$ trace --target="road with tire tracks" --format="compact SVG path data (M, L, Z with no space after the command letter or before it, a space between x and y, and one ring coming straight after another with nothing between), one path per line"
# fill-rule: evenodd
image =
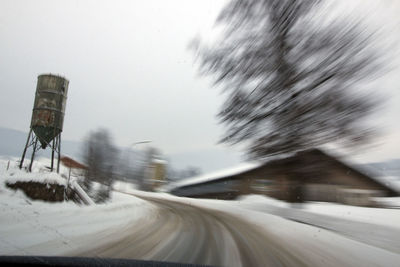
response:
M113 241L86 251L80 251L80 256L89 256L113 258L126 258L209 265L218 266L301 266L305 265L302 260L293 255L275 238L256 226L227 213L199 207L177 202L149 197L140 197L157 206L157 214L151 222L147 221L133 225L120 230L120 233L108 233L113 236Z

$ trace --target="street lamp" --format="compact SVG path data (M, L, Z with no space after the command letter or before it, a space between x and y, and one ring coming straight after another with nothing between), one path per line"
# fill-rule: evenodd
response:
M149 143L153 141L150 140L142 140L144 141L135 142L130 145L129 148L131 148L136 145L141 144Z
M127 176L132 170L131 166L130 157L132 150L132 148L136 145L149 143L153 142L150 140L144 140L136 142L135 142L128 146L127 151L128 149L127 154L128 152L127 161Z

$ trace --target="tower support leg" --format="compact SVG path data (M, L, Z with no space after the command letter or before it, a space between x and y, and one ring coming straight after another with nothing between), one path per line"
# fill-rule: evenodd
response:
M51 147L52 151L51 156L51 172L53 171L54 161L54 151L56 148L55 140L53 139Z
M29 142L31 137L32 131L32 127L29 132L27 140L22 156L22 159L21 157L19 168L21 169L23 165L23 163L26 153L27 149L29 145Z
M32 167L35 153L36 151L38 139L39 138L35 137L34 146L33 144L33 149L32 153L31 160L29 167L29 172L33 171L32 170Z
M61 148L61 132L58 136L58 142L57 140L58 148L58 156L57 169L57 173L59 173L60 166L60 162Z

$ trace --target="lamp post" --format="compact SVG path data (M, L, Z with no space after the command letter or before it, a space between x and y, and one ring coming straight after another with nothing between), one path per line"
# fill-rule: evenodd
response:
M141 144L153 142L150 140L145 140L141 141L132 143L129 147L132 148L134 145Z
M127 153L128 153L127 160L127 169L128 167L127 174L129 171L130 173L132 169L130 168L131 164L130 159L130 155L132 151L132 148L136 145L150 143L153 141L149 140L143 140L141 141L135 142L130 145L129 145Z

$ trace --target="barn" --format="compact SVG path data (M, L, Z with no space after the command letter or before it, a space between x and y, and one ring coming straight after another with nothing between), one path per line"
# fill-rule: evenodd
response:
M372 172L366 172L351 166L338 158L319 149L303 151L291 156L270 160L266 162L247 162L233 168L186 179L170 185L169 192L175 195L180 196L199 198L234 199L241 195L254 194L260 194L281 200L292 202L317 201L328 202L338 202L348 204L364 206L374 206L373 197L390 197L399 195L400 189L393 188L380 179L376 178Z

